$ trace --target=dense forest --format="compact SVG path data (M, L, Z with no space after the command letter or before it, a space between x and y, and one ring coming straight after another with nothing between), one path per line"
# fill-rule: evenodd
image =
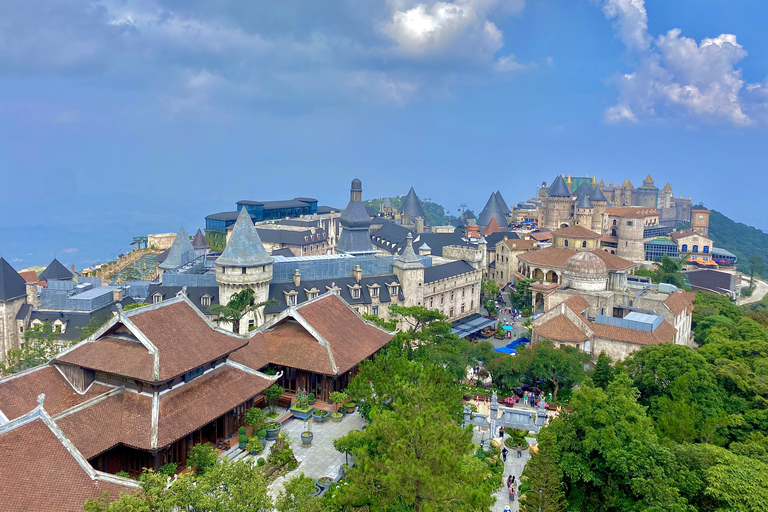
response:
M749 257L758 256L768 263L768 234L756 228L732 220L716 210L711 210L710 219L710 234L716 247L724 248L737 256L738 260L738 268L745 273L750 273Z

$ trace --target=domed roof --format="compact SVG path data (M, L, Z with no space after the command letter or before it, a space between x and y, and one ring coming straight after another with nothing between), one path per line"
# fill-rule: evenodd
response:
M565 264L565 271L575 274L599 275L603 275L607 274L607 266L600 257L589 251L582 251L575 254L568 259Z
M360 179L356 178L352 180L351 185L351 190L356 191L362 191L362 184Z

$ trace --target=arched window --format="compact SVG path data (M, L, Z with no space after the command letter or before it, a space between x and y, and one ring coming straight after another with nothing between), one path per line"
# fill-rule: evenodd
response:
M617 221L615 218L613 221L613 224L611 225L615 226L617 225Z
M569 245L569 241L570 240L566 239L564 241L564 247L568 247Z
M693 254L694 253L698 253L698 246L696 245L694 245L692 249Z
M688 248L687 244L683 244L681 250L681 252L686 253L688 252Z
M584 248L588 247L587 246L587 242L586 241L582 241L581 247Z
M704 246L703 248L703 252L706 254L710 253L709 252L709 246Z

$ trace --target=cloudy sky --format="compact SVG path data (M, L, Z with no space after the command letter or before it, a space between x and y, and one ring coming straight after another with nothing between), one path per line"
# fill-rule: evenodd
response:
M768 2L757 0L475 0L436 1L392 0L261 1L141 0L52 0L37 2L14 0L0 3L0 152L4 192L0 207L0 252L18 267L46 263L55 254L78 266L112 257L133 235L184 228L194 233L208 213L232 209L237 199L269 200L314 195L323 204L345 206L351 178L362 178L365 197L404 194L409 187L454 211L463 203L479 211L492 190L499 189L510 204L529 198L542 181L550 182L556 174L593 175L608 182L628 178L637 185L649 172L657 182L746 223L768 230L763 191L768 189L768 33L754 20L768 20Z

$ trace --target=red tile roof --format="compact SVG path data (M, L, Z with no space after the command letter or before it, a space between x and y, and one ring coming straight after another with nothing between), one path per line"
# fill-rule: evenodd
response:
M556 341L577 342L582 342L589 339L573 322L561 314L556 316L539 326L534 328L535 331L539 336Z
M552 233L556 236L568 236L582 238L593 238L595 239L600 237L600 234L581 226L569 226L571 227L562 228L557 230Z
M642 218L659 215L658 210L648 207L608 207L604 212L610 216L630 218Z
M0 473L0 502L3 512L82 512L84 502L91 498L98 498L107 490L113 498L117 498L121 492L131 492L132 488L92 477L42 419L36 419L30 422L0 433L0 457L3 461L3 469Z
M677 290L670 294L664 302L665 304L676 316L681 314L686 308L690 312L692 312L694 307L693 303L695 299L695 293L681 290Z
M584 311L589 309L590 305L584 298L578 295L576 295L564 301L564 304L575 313L581 315Z
M596 336L604 338L636 344L645 345L652 345L667 342L672 342L677 331L672 325L664 320L655 331L651 332L637 330L628 328L590 322L589 326L593 331Z
M58 370L51 366L42 366L35 370L5 379L0 382L0 411L10 420L22 416L37 407L37 397L42 393L46 394L45 404L46 410L53 415L68 409L112 390L113 388L96 383L92 384L85 393L81 394L74 390Z
M148 351L146 347L137 341L106 337L93 342L85 342L60 356L55 360L87 368L117 374L132 378L148 381L154 380L152 375L154 358Z
M28 283L37 283L38 281L37 273L35 271L31 270L25 270L27 271L22 271L18 272L21 277Z

